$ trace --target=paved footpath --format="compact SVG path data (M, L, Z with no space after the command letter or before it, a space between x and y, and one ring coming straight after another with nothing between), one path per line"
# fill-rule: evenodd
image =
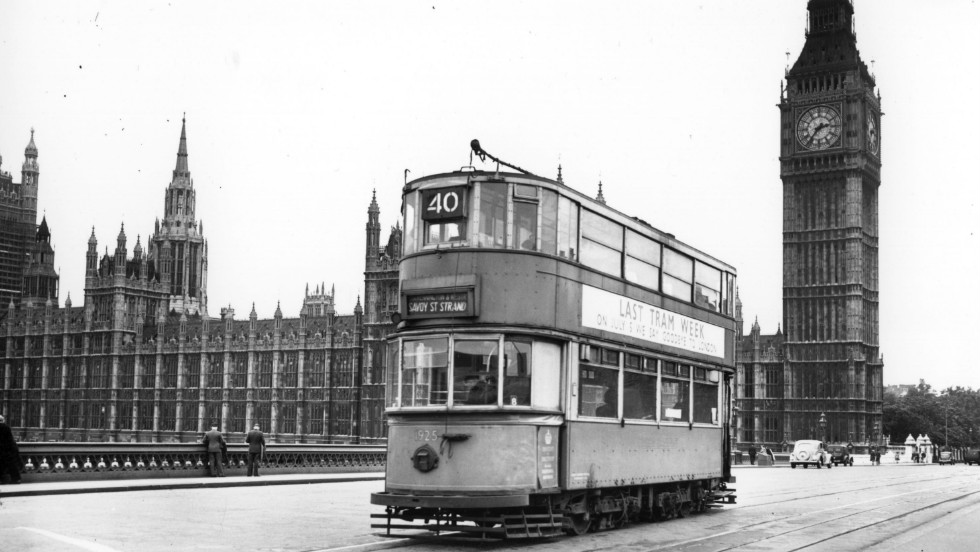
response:
M21 497L50 495L180 489L283 485L292 485L318 483L332 483L382 480L385 472L364 472L362 473L314 474L263 475L259 477L233 476L221 477L194 477L175 479L142 479L67 481L22 483L17 485L0 485L0 498Z

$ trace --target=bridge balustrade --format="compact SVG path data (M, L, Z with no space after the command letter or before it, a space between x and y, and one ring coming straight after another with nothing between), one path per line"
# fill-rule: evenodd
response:
M62 481L104 479L135 479L201 477L209 475L206 447L200 443L106 443L84 442L31 442L18 444L23 465L22 482ZM269 444L266 448L265 461L261 463L261 474L304 474L384 471L386 458L385 446L372 445L279 444ZM223 465L225 475L246 475L248 445L243 443L229 443Z

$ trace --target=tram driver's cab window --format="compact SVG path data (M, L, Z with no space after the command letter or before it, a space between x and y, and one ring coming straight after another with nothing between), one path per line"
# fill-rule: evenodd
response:
M430 338L404 341L402 350L401 399L401 406L409 407L416 406L445 405L448 401L448 337Z
M688 422L690 419L689 408L690 386L690 367L672 362L663 361L661 385L661 421Z
M556 410L560 408L561 346L555 342L533 340L528 337L496 334L492 336L465 336L406 339L398 346L396 342L389 349L389 366L400 366L400 369L389 369L387 389L393 407L420 407L443 406L466 408L477 406L500 408L518 407ZM396 362L400 351L401 363Z
M492 340L458 340L454 341L453 362L453 404L458 405L496 405L498 396L498 380L497 351L499 347L498 339Z
M619 353L613 350L586 345L581 345L579 374L578 411L580 415L603 418L611 418L615 419L619 417Z

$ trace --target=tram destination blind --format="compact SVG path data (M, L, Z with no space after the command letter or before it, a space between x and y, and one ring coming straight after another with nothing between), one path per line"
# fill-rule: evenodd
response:
M409 295L407 299L407 317L412 318L455 316L473 316L473 311L470 291L453 291L449 292L428 293Z

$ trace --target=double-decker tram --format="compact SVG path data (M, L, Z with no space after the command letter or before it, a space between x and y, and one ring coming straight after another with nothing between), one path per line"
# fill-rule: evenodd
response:
M404 247L400 268L400 311L388 343L386 410L389 428L385 490L371 495L371 503L387 507L371 526L402 537L406 528L500 538L549 536L615 527L631 521L670 519L733 500L729 458L730 382L734 375L734 268L633 217L555 181L522 172L481 171L473 169L424 177L407 183L403 189Z

